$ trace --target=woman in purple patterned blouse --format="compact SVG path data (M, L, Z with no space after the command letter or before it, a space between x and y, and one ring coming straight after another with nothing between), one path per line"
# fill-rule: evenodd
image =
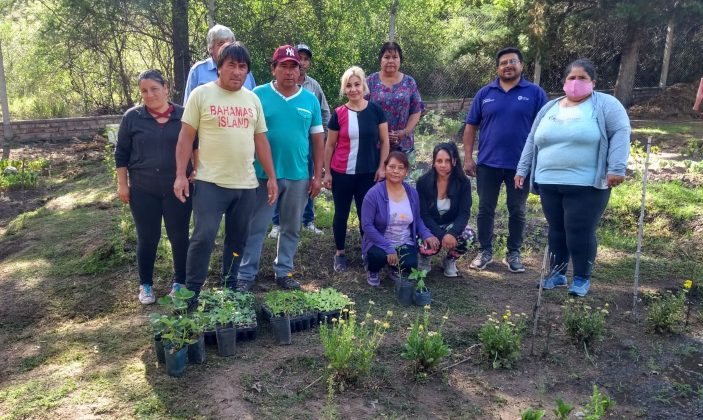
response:
M411 76L401 73L399 69L403 58L401 47L395 42L387 42L382 45L379 53L380 71L372 74L366 79L370 91L369 100L378 104L385 112L388 122L390 149L403 151L407 154L414 150L414 129L420 119L423 106L415 80Z

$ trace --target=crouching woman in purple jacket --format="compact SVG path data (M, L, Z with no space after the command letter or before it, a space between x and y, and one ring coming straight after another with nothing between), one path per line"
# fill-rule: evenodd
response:
M390 153L384 163L386 179L378 183L367 192L362 205L361 222L363 231L362 250L367 266L369 285L376 287L380 285L379 271L387 265L394 267L391 271L391 275L397 274L397 266L403 274L407 275L411 269L417 266L417 239L421 237L424 246L436 251L440 245L439 241L427 228L421 219L418 194L416 190L403 181L408 173L409 163L405 153L395 151Z

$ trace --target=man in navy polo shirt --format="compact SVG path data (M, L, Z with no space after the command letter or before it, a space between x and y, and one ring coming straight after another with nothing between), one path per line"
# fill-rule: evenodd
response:
M527 189L515 189L513 180L523 147L537 113L548 100L544 90L522 77L523 58L519 49L510 47L501 50L496 54L497 78L476 93L467 117L463 138L465 153L464 171L470 176L476 176L479 205L477 220L478 237L481 249L470 265L471 269L482 270L493 261L493 235L495 211L501 186L505 184L507 197L506 202L509 214L507 248L506 256L503 262L511 272L525 272L520 254L525 224ZM477 162L473 158L477 128L480 132Z

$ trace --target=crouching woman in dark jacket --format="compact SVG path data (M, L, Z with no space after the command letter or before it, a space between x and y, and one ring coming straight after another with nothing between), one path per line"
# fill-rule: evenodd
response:
M433 149L433 166L418 179L417 186L420 202L421 216L424 223L434 236L441 240L441 249L434 250L420 246L420 255L417 269L430 271L431 267L431 257L436 254L442 249L446 250L446 255L443 261L443 272L445 277L457 277L456 260L468 251L468 246L474 242L475 234L468 224L472 202L470 181L462 170L462 163L456 145L452 143L440 143Z

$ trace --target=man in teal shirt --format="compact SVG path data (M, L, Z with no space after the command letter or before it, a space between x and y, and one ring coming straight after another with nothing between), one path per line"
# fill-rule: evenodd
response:
M297 289L301 285L292 277L294 257L299 243L302 213L309 197L313 198L319 193L321 186L324 146L324 133L321 114L320 103L314 95L297 84L300 73L300 60L298 52L293 46L285 45L278 48L273 55L272 66L274 81L253 89L263 106L278 184L278 197L280 213L280 232L278 240L277 253L273 266L277 284L284 289ZM260 186L257 190L256 206L250 229L250 233L239 270L237 289L243 291L250 290L258 273L264 237L275 207L268 204L265 174L257 161L255 167ZM314 165L314 176L309 178L308 159L311 154Z

